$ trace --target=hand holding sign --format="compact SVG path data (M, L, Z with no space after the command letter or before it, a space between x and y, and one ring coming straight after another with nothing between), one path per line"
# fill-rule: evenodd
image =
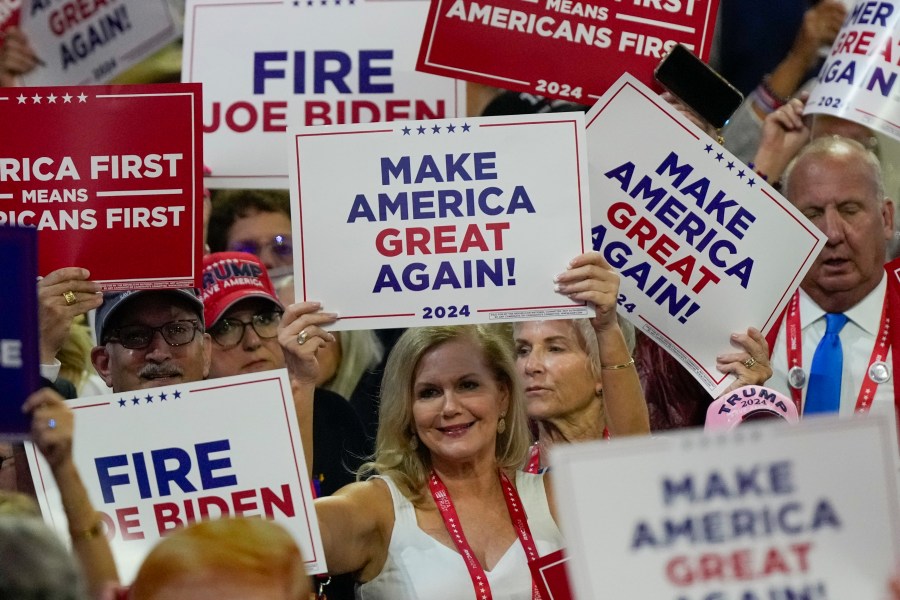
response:
M74 429L74 417L72 411L67 407L63 398L56 392L49 388L42 388L28 397L22 408L23 412L31 415L32 419L31 432L32 441L39 449L55 473L61 468L71 464L72 456L72 444Z
M661 98L667 102L675 109L707 134L711 138L715 139L717 135L716 129L710 123L706 121L688 106L669 91L666 91L661 94Z
M292 381L306 383L314 383L320 374L316 351L327 342L335 342L335 337L321 327L333 323L337 318L337 314L320 312L321 304L317 302L300 302L288 306L282 318L278 331L278 338L284 352L286 364Z
M730 340L733 346L738 347L743 351L716 356L717 369L722 373L730 373L736 377L735 381L724 391L723 395L743 386L752 385L761 385L771 377L773 372L769 362L769 349L765 338L758 329L751 327L744 333L735 333L731 335Z
M599 252L589 252L578 256L570 262L569 269L556 277L556 290L574 301L584 301L593 304L595 308L595 316L592 320L593 327L599 331L605 330L617 323L616 310L619 285L619 276Z
M52 271L38 281L38 289L41 363L46 364L52 363L69 334L72 323L75 318L99 307L103 301L100 285L89 280L90 272L86 269L75 267L66 267Z
M29 72L42 63L41 59L37 56L25 34L16 26L0 32L0 70L0 87L11 87L16 85L16 79L20 76Z

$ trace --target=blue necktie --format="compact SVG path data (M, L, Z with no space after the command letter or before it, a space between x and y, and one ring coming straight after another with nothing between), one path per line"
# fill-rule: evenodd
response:
M849 319L843 314L826 313L826 333L816 348L811 365L804 414L820 414L837 413L840 406L840 398L842 374L843 354L839 333Z

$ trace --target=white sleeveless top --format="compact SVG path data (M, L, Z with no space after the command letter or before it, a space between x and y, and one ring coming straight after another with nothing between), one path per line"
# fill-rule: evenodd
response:
M439 542L418 527L414 506L402 494L390 478L380 477L386 482L392 495L395 519L386 562L381 572L373 579L356 587L356 600L476 600L476 594L469 572L461 555L455 550ZM563 548L563 538L550 513L544 488L543 475L530 474L519 471L516 475L516 484L539 555L543 556ZM517 539L487 575L494 600L530 600L532 596L531 575L523 547Z

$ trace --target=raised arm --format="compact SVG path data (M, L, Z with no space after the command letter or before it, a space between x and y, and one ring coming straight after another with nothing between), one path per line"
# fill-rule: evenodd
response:
M387 484L377 478L368 481L355 483L346 486L331 496L316 499L315 503L327 564L331 574L354 573L358 581L364 582L370 580L380 573L386 560L394 522L393 504Z
M293 398L308 471L311 476L313 461L313 413L315 384L319 371L317 352L326 342L335 342L334 336L322 328L337 319L337 314L321 312L321 305L316 302L301 302L289 305L285 311L278 329L278 339L283 351L291 383Z
M754 165L758 172L764 174L770 184L777 186L786 167L793 158L810 139L810 128L803 116L806 102L809 96L808 92L802 92L798 98L791 99L787 103L768 115L764 120L760 143L754 158Z
M66 515L74 553L82 568L92 597L100 598L111 582L118 583L118 575L109 544L99 516L92 504L72 458L72 444L74 428L73 414L61 396L50 388L44 388L29 396L22 408L23 412L30 413L32 417L31 437L34 443L44 456L50 466L59 490Z
M820 48L833 42L847 14L846 6L839 0L824 0L817 3L806 11L792 46L788 53L764 81L769 92L778 98L786 99L796 92L818 60ZM760 119L766 115L763 109L755 101L753 107Z
M557 277L557 290L572 299L590 302L595 307L595 317L590 319L598 340L602 373L603 394L607 418L607 427L611 437L650 433L649 415L637 372L616 314L617 301L619 290L619 276L598 252L589 252L572 259L569 269Z
M348 485L330 496L317 499L315 503L327 564L331 574L355 573L358 579L365 581L378 574L385 561L393 524L393 508L389 490L381 480L373 480ZM313 410L315 385L319 372L317 353L326 343L335 341L335 337L323 328L338 319L336 314L321 311L321 304L314 302L301 302L287 306L279 327L278 338L283 350L291 384L308 469L311 473L313 461Z

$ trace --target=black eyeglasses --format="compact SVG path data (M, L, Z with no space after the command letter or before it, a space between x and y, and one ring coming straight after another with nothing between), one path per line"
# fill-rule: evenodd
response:
M269 339L275 337L282 313L281 311L268 311L253 315L250 321L243 321L233 318L220 319L209 331L214 341L224 348L232 348L241 342L247 326L251 326L258 336L262 339Z
M187 344L194 340L200 327L197 320L179 320L166 323L158 327L154 327L143 325L130 325L117 328L112 330L107 338L107 342L116 342L128 349L143 349L150 345L156 332L160 333L169 346L179 346Z
M229 249L233 251L244 252L259 256L263 250L269 249L276 255L281 258L292 258L293 252L291 236L287 235L275 235L271 241L261 244L251 240L242 240L231 244Z

